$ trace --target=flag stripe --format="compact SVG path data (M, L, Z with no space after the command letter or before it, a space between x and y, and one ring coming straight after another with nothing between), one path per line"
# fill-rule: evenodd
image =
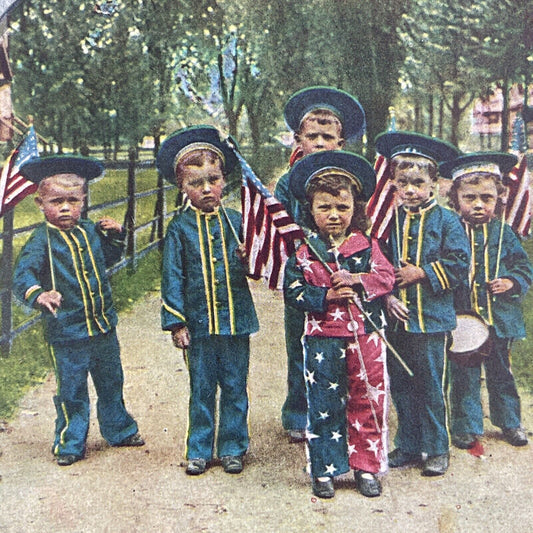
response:
M515 167L510 171L507 183L509 191L505 214L506 221L516 233L523 237L529 236L531 231L531 204L530 177L527 165L527 159L526 154L521 153Z

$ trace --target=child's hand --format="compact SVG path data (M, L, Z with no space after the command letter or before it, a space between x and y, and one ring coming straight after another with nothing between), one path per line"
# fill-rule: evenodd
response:
M113 219L109 217L102 217L98 222L99 227L104 231L113 231L118 233L122 232L123 228L122 225Z
M353 287L353 286L361 283L361 278L360 274L351 273L344 269L340 270L332 273L331 278L332 286L334 289L338 289L342 287Z
M497 294L501 294L508 291L512 289L514 285L510 279L506 278L498 278L489 282L488 284L490 292L494 295Z
M52 290L51 291L43 292L37 297L36 302L42 307L46 309L50 312L56 317L56 311L60 308L62 300L62 295L58 291Z
M239 259L243 262L245 262L246 261L248 257L246 253L246 251L245 244L241 244L237 247L236 252L236 254Z
M385 297L385 304L386 310L388 315L404 323L408 321L409 317L409 312L408 308L404 305L402 301L390 294Z
M347 286L343 286L336 289L332 288L328 289L326 296L326 302L333 302L338 301L343 302L347 302L353 299L356 293L351 287Z
M190 336L188 328L186 326L182 326L172 331L172 340L174 345L178 348L187 349L190 343Z
M404 288L410 285L423 281L427 277L423 269L412 264L401 262L401 268L395 268L395 277L398 288Z

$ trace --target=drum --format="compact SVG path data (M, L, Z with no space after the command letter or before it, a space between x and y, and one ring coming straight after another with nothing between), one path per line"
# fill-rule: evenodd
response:
M491 344L490 328L483 319L476 312L465 311L457 314L457 325L456 329L452 331L452 341L448 351L449 358L459 365L466 367L474 367L479 365L490 354Z

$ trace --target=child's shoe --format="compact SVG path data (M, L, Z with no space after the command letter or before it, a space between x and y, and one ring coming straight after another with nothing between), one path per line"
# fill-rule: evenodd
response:
M449 453L439 455L435 456L431 456L426 459L424 463L424 467L422 473L423 476L435 476L444 475L448 469L449 463Z
M117 444L114 446L119 447L135 447L142 446L146 443L138 432L128 437L127 437Z
M224 456L219 459L221 459L221 463L225 472L231 474L237 474L243 471L243 460L241 456Z
M501 431L503 431L503 435L505 439L509 443L514 446L524 446L528 444L527 436L525 430L520 426L516 428L505 428Z
M420 458L417 456L403 451L399 448L397 448L388 454L388 463L389 467L394 468L410 465L416 464Z
M326 481L322 481L317 478L313 478L312 483L312 490L314 495L320 498L326 499L333 498L335 493L334 489L333 480L332 478L328 478Z
M207 466L207 460L200 458L196 458L194 459L190 459L187 466L186 471L186 475L199 475L203 474L206 470Z
M61 455L57 456L57 464L60 466L69 466L78 461L82 460L84 456L80 456L72 454L64 454L66 455Z
M468 434L461 434L453 435L451 441L452 439L452 444L456 447L460 449L464 449L464 450L472 448L475 444L477 440L475 435L467 433Z
M363 495L367 497L375 497L380 496L382 491L382 487L380 482L378 478L374 474L360 470L355 470L354 474L356 485L357 490Z

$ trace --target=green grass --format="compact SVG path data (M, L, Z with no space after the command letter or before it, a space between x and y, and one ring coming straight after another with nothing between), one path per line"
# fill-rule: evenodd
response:
M51 369L51 365L46 344L44 340L42 327L40 323L25 331L15 339L10 355L4 358L0 358L0 420L13 418L22 396L32 387L42 382ZM145 296L148 292L159 291L161 255L157 250L143 257L139 262L135 273L126 267L118 272L112 277L111 282L115 307L118 312L130 309L137 301Z

